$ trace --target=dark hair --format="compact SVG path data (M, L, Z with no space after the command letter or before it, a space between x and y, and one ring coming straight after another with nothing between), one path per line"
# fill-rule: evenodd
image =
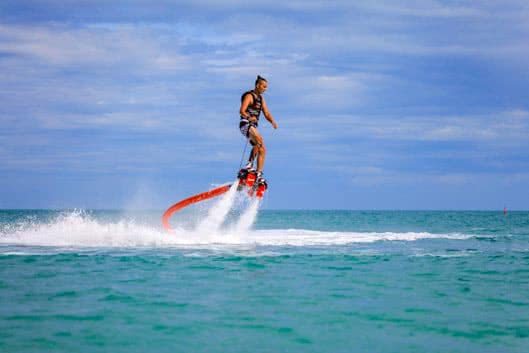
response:
M256 85L261 81L263 81L267 82L267 80L263 77L259 75L258 74L256 81L255 80L255 85Z

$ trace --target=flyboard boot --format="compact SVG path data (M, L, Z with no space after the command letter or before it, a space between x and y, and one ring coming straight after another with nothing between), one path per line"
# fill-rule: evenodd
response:
M237 177L239 180L237 190L240 191L245 187L252 187L256 177L256 173L254 168L253 167L253 161L248 161L248 162L245 167L239 170Z
M255 183L254 182L253 190L255 191L255 195L259 198L261 199L268 187L267 182L263 176L262 177L262 172L258 172L257 175L257 179Z
M238 177L239 181L237 189L240 191L245 188L248 188L248 192L249 196L256 196L260 198L263 196L268 186L266 180L262 176L262 172L259 173L252 169L249 170L245 168L239 170Z

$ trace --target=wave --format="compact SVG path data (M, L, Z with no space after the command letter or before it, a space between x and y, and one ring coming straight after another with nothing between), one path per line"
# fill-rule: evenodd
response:
M99 220L84 212L78 211L61 214L47 222L26 221L0 230L0 245L71 247L114 247L125 248L148 247L171 247L202 248L215 247L220 245L283 246L319 246L342 245L358 243L369 243L385 241L415 241L423 239L467 239L475 236L464 234L436 234L424 232L334 232L299 229L280 229L252 230L237 223L211 229L204 228L203 224L195 229L185 229L177 226L172 232L166 232L160 227L139 223L133 220L125 219L114 221L107 221ZM255 206L249 211L255 213Z

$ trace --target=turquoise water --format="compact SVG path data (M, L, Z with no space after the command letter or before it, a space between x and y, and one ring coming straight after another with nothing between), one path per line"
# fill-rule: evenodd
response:
M174 217L174 231L169 234L160 228L160 211L138 212L110 211L0 211L0 352L450 352L527 352L529 345L529 212L511 212L504 216L501 212L329 211L260 211L251 229L236 226L241 212L230 212L222 225L213 230L197 226L208 209L185 212Z

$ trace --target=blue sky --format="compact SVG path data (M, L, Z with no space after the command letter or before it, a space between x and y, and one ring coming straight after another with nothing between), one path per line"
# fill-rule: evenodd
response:
M163 208L184 197L234 179L245 143L237 128L240 93L252 87L257 73L268 78L267 103L280 128L274 131L264 119L260 126L268 151L265 174L271 186L263 206L272 209L492 209L529 209L529 3L525 1L266 1L17 1L5 0L0 5L0 208Z

